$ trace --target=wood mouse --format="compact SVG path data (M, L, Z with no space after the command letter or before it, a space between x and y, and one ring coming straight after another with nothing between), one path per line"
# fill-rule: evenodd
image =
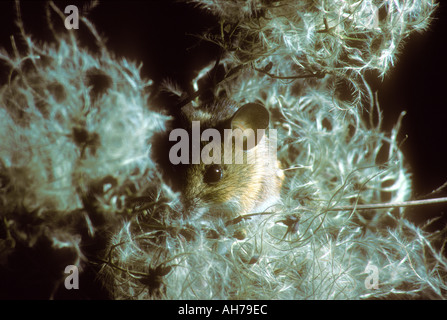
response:
M225 99L196 107L191 104L184 106L181 110L177 124L186 133L192 138L186 143L190 150L194 150L194 143L198 143L193 131L193 124L200 125L200 135L206 133L208 129L213 129L220 133L220 140L211 139L215 146L220 145L220 154L214 150L210 153L215 161L207 164L202 158L194 163L192 151L182 157L187 163L172 164L179 161L177 157L180 150L175 145L180 139L171 133L169 147L169 152L172 169L171 173L181 194L181 200L185 212L189 218L210 217L219 217L231 219L240 215L267 210L279 200L280 190L284 179L284 175L276 158L276 132L272 135L272 130L268 130L269 120L269 112L263 105L255 103L249 103L242 106L230 100ZM249 136L243 137L243 144L237 144L235 136L226 136L226 131L235 129L252 129L254 133L254 145L249 143ZM210 142L200 140L200 149L203 150ZM243 159L242 163L237 163L240 155ZM228 155L229 150L224 148L231 148L230 157Z

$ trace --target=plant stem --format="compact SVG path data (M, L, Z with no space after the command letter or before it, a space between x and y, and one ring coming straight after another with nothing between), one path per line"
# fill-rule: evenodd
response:
M408 201L400 202L389 203L367 204L363 205L345 206L337 206L326 209L329 211L343 211L357 209L355 210L378 209L390 208L407 207L435 204L443 203L447 203L447 197L440 198L431 199L417 200Z

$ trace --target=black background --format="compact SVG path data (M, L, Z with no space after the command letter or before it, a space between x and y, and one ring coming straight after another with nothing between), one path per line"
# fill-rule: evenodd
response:
M441 1L430 28L421 34L413 34L404 44L394 67L383 82L374 81L373 87L379 92L380 106L384 114L384 130L389 132L402 111L406 112L399 140L406 139L402 146L408 168L412 171L413 183L413 199L447 196L447 191L431 195L429 193L447 181L447 45L447 1ZM200 34L217 26L217 19L190 5L168 0L154 0L152 1L102 1L99 6L91 11L88 17L96 26L100 34L106 38L108 48L118 56L143 63L142 75L154 80L156 86L164 79L169 78L174 80L186 90L191 90L189 83L196 71L214 59L218 50L213 44L198 41L194 34ZM35 41L53 40L47 28L43 1L21 1L21 9L26 31L34 36ZM2 1L0 3L0 46L11 52L11 35L15 35L15 40L19 39L18 30L14 22L16 17L14 1ZM414 221L422 223L427 219L439 216L443 217L433 228L441 228L446 224L445 205L432 205L408 211L409 217ZM82 9L84 1L55 1L62 10L66 5L73 4ZM92 46L92 38L88 36L84 24L80 23L80 33L84 34L85 46ZM0 69L0 83L4 83L7 78L6 69Z
M441 1L430 28L422 33L414 33L403 45L395 65L382 82L373 80L373 88L379 92L380 106L384 114L384 130L389 132L403 110L407 111L398 140L405 140L402 149L413 178L413 199L446 196L447 192L428 195L447 180L447 61L446 57L447 25L447 3ZM192 5L170 0L130 1L110 1L100 1L100 5L91 10L88 17L94 23L100 34L106 38L108 48L118 56L139 62L143 62L142 75L153 79L156 85L163 79L173 79L185 90L190 91L190 79L195 76L195 72L213 59L218 51L217 47L194 36L207 30L211 31L217 24L217 19ZM46 25L44 1L21 1L20 5L25 26L26 32L33 35L35 40L42 41L53 40ZM11 52L11 35L18 39L18 29L15 25L15 2L2 0L0 4L0 46ZM443 215L447 205L433 205L418 209L409 210L411 218L417 221L423 221L427 218ZM86 1L54 1L63 10L66 5L73 4L81 9ZM93 42L82 22L79 31L82 35L86 46L91 46ZM4 71L0 76L0 80L4 82L7 76Z
M447 79L446 75L447 67L446 51L447 29L447 3L441 1L430 28L421 34L416 33L406 40L402 47L394 68L388 74L383 82L375 81L373 87L379 91L380 106L384 113L384 130L389 132L403 109L408 113L404 118L399 140L406 139L402 146L405 157L413 177L413 199L446 196L447 192L427 195L447 181ZM172 79L182 86L184 90L190 91L190 79L194 76L196 71L213 59L218 51L216 47L208 42L200 41L194 35L210 30L217 25L217 19L194 6L180 2L168 0L136 1L109 1L100 1L99 6L91 10L88 16L94 23L100 34L106 38L108 48L118 56L143 63L142 74L154 80L157 86L162 79ZM39 41L53 40L48 31L45 18L44 1L22 1L20 5L26 31ZM11 47L10 35L15 34L18 40L18 30L14 24L15 14L15 2L2 0L0 4L0 45L10 51ZM445 204L409 210L410 216L417 221L444 214ZM62 10L66 5L73 4L81 9L86 1L55 1ZM80 23L79 33L83 33L86 46L93 44L84 24ZM7 79L4 71L0 76L0 81Z
M406 140L401 146L413 178L413 199L446 196L447 192L428 195L447 181L447 58L447 17L447 3L441 1L430 28L422 33L414 33L403 45L395 65L383 81L373 81L373 88L379 92L380 106L384 114L384 130L389 132L403 110L407 111L398 140ZM108 48L118 56L143 63L142 74L154 80L156 86L163 79L173 79L185 90L190 91L190 79L195 76L195 72L213 59L218 51L217 47L194 36L208 30L213 31L218 22L216 18L191 5L176 1L166 0L136 1L109 1L100 1L99 6L91 10L88 16L94 23L100 34L106 38ZM44 1L21 1L20 5L25 26L26 32L32 34L36 41L44 41L53 40L46 25ZM18 29L15 25L15 2L2 0L0 4L0 46L11 52L11 35L18 39ZM422 221L427 218L443 215L447 206L443 205L431 206L409 210L411 219ZM93 42L82 22L79 31L82 35L86 46L91 46ZM82 8L86 1L55 1L62 10L66 5L73 4ZM7 72L1 72L0 79L3 84L7 76Z

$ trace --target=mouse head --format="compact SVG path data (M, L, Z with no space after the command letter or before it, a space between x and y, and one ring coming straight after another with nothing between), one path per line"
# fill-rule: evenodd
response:
M188 145L192 151L188 156L189 164L179 164L179 169L181 198L187 212L195 216L201 216L205 215L230 217L249 211L255 207L259 199L262 199L266 191L266 178L273 172L268 167L273 165L269 161L268 139L265 132L269 124L269 113L265 107L259 104L250 103L238 108L230 108L227 104L222 107L227 109L219 115L209 108L210 113L201 109L194 111L189 110L186 117L192 122L187 130L191 138ZM200 131L200 139L196 132ZM196 125L200 125L199 131Z

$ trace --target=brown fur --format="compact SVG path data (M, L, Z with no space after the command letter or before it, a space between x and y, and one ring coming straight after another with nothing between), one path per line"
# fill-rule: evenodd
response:
M239 214L244 214L259 210L266 210L265 205L278 199L284 175L280 169L278 162L268 155L269 138L265 135L255 147L247 151L236 149L234 143L232 146L233 164L224 164L224 142L222 141L221 166L223 170L223 175L221 180L214 184L208 184L204 182L204 176L209 165L203 163L186 165L184 179L181 189L183 202L188 212L194 214L198 212L200 208L204 208L206 214L213 216L233 217ZM220 130L228 125L239 106L230 101L224 101L207 108L202 107L197 109L189 106L184 109L186 126L190 128L192 121L200 121L201 132L207 128L216 128ZM235 163L236 153L244 153L244 161L241 165ZM251 165L249 159L256 159ZM208 143L202 143L202 147Z

